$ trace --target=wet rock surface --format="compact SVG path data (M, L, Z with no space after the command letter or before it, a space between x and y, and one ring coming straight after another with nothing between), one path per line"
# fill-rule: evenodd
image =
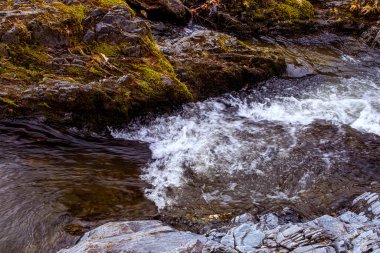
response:
M136 253L157 252L227 252L238 252L230 248L228 248L217 242L209 239L204 236L195 234L188 232L181 232L163 224L159 221L128 221L126 222L111 222L97 228L85 234L77 245L67 250L63 249L59 253L96 252L132 252Z
M85 234L78 244L70 249L59 251L63 253L101 251L106 249L115 252L154 252L255 252L295 252L300 253L313 252L324 253L347 252L380 252L380 198L378 194L367 192L354 199L350 209L337 216L325 215L309 221L294 223L285 222L281 217L274 214L261 215L258 220L250 214L244 214L231 220L230 224L211 230L204 235L198 235L187 232L180 232L162 224L158 221L137 221L108 223Z
M133 117L174 108L189 101L201 100L228 92L259 87L258 83L276 75L282 75L285 79L275 85L279 95L289 94L294 102L301 93L292 94L286 83L292 78L295 86L316 75L351 77L378 64L380 58L359 64L359 59L372 57L379 47L378 17L361 15L363 10L349 11L349 1L312 1L314 8L305 0L266 1L272 5L265 6L263 1L206 1L177 0L81 1L4 1L0 4L0 118L36 117L40 122L57 123L66 127L77 126L93 130L103 130L105 126L124 123ZM206 130L220 136L210 148L200 142L185 151L190 154L194 147L203 148L194 162L202 161L202 156L210 151L206 160L217 157L219 147L228 146L222 160L215 176L197 175L196 169L208 166L193 166L193 161L176 160L175 168L185 169L176 174L189 185L182 188L166 187L163 195L173 199L179 212L178 217L167 218L179 228L183 216L186 223L183 228L204 232L211 228L207 218L224 221L243 211L252 210L255 215L263 213L269 200L272 213L287 205L296 210L257 216L248 213L235 218L229 225L221 225L203 235L178 231L157 221L115 222L87 233L80 243L68 252L86 252L107 250L141 252L274 252L379 252L379 201L377 193L367 193L355 199L349 211L334 213L360 192L378 190L378 135L363 134L347 126L355 121L344 121L345 127L337 128L328 123L330 118L310 124L305 128L292 131L286 138L283 134L287 129L272 122L240 121L245 129L258 128L257 133L240 132L232 128L217 128L221 125L232 126L248 115L231 116L241 93L228 102L222 98L217 99L217 110L230 116L212 121L214 113L201 115L212 103L201 105L197 114L203 118L191 117L192 123L184 122L184 130L188 127L194 133L203 128L193 122L208 122L214 128ZM242 161L242 168L249 168L258 157L265 164L267 175L258 169L250 175L238 172L230 178L218 171L222 166L232 168L235 160ZM331 113L336 116L363 112L363 116L355 123L360 124L370 104L353 97L357 107L331 103L328 107L344 109ZM275 143L291 148L288 159L282 156L270 164L264 159L277 154ZM372 48L352 46L357 40L341 36L345 33L358 36ZM66 230L78 236L86 230L80 225L73 224ZM360 87L367 85L377 88L376 84L369 81L359 81L354 93L360 93ZM260 142L249 138L266 135L272 138ZM255 99L272 103L265 92ZM180 27L190 22L210 28L194 26ZM197 143L205 135L199 135L189 143ZM326 164L331 167L330 174L323 175ZM158 175L167 168L164 164L157 169ZM266 186L256 184L253 180L268 182ZM298 135L300 140L296 147L292 140ZM348 65L362 65L346 71ZM256 154L252 143L259 143ZM319 109L311 107L310 114ZM172 123L167 129L175 130ZM239 149L235 148L242 143L246 143ZM106 199L108 192L100 197ZM331 214L312 219L326 213ZM162 217L170 212L165 210ZM282 116L276 112L271 115ZM177 140L169 136L168 140Z
M234 37L226 34L204 29L197 27L195 30L183 31L181 35L174 38L158 40L163 52L167 55L169 60L173 65L180 79L189 87L193 94L198 99L204 99L211 96L216 96L231 91L255 87L257 83L274 75L279 75L285 72L286 65L284 59L279 51L265 47L260 47L254 44L248 45Z

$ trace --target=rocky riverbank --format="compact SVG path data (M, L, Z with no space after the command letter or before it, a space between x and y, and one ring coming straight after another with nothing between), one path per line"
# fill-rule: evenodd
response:
M378 157L376 124L376 78L354 80L358 73L378 65L377 51L380 46L379 5L377 1L259 0L125 0L68 0L54 1L21 0L0 2L0 120L29 119L75 131L82 129L101 132L108 126L118 127L139 116L173 110L186 103L204 100L234 91L256 89L258 93L244 100L258 101L255 106L263 106L263 115L246 115L235 108L240 94L231 96L232 102L224 100L192 104L182 114L188 114L189 123L178 116L162 119L166 124L156 129L170 129L172 134L161 136L153 156L156 162L146 183L163 188L155 192L158 197L172 199L179 211L177 216L164 209L156 216L161 220L112 222L86 233L77 245L61 252L121 251L142 252L293 252L379 252L379 196L375 193L367 193L354 200L352 206L332 214L360 192L376 191ZM302 190L313 188L309 194L306 190L296 204L302 206L309 198L316 202L305 205L309 209L319 202L318 215L307 216L285 209L281 212L263 214L262 210L236 217L228 225L225 220L254 208L258 201L273 202L299 183ZM319 76L351 79L327 97L308 98L318 100L317 105L298 100L309 84L308 77L316 77L313 84L323 87L324 83L315 82ZM226 182L226 172L210 176L198 172L208 168L210 156L218 162L213 170L217 172L222 167L256 168L248 174L236 174L236 183ZM276 76L284 78L274 89L273 97L287 94L284 99L295 103L281 112L283 104L271 100L270 91L258 91L264 81ZM274 117L265 118L267 106L271 109L271 102L290 123L286 125ZM334 95L351 92L368 93L369 98L347 94L336 104ZM306 117L310 122L296 131L297 117ZM265 194L254 196L262 189L252 179L266 182ZM331 180L322 176L324 168L334 168ZM217 140L211 145L197 141L203 138ZM186 127L174 129L175 117ZM234 204L233 212L227 203L235 199L243 202ZM338 192L342 183L354 189ZM361 139L362 129L374 134ZM217 128L222 125L233 125L239 128ZM278 159L272 168L269 161L272 157ZM178 181L171 185L167 181L177 176ZM257 164L269 170L265 172L256 169ZM183 189L187 191L188 200L181 197ZM364 65L347 70L345 65ZM271 173L277 177L270 186ZM200 148L192 154L194 143ZM356 182L357 175L367 175ZM299 142L292 142L300 133ZM258 123L255 117L265 117ZM221 191L211 191L216 185ZM196 200L187 210L190 200ZM147 140L128 136L137 141ZM214 136L202 135L212 131ZM372 87L361 92L365 85ZM173 228L161 222L166 220ZM303 92L291 93L298 88ZM337 117L338 126L332 124ZM246 133L244 129L258 131ZM222 191L234 192L230 196ZM182 181L189 183L182 188ZM165 153L170 145L174 148ZM358 185L366 188L357 190ZM271 115L279 113L274 109ZM80 233L84 231L78 224Z
M269 213L256 218L249 213L233 218L229 224L210 230L204 235L178 231L158 221L139 221L111 222L97 228L85 234L76 246L59 251L60 253L95 252L109 251L116 252L229 252L294 252L298 253L315 252L321 253L360 252L380 252L380 199L378 194L367 192L354 199L350 208L335 217L327 215L322 216L310 221L300 222L291 222L285 215Z
M71 125L97 129L127 121L133 117L153 111L161 111L189 101L201 99L253 85L276 74L281 74L285 68L283 57L270 49L257 49L248 47L236 38L222 33L215 34L211 31L173 40L168 39L162 46L158 46L151 32L151 26L158 28L157 24L148 22L140 13L139 17L124 1L87 1L71 3L67 2L17 2L10 1L1 4L0 49L1 53L0 78L0 118L38 117L49 122L67 126ZM178 1L164 1L152 12L163 16L168 15L173 23L186 23L189 19L190 10ZM137 1L131 5L141 11L139 5L144 6L150 18L150 7ZM160 23L163 29L182 29L173 25Z
M262 35L299 36L306 33L336 32L356 34L373 47L379 47L379 22L373 9L364 18L349 11L349 2L333 1L322 2L294 1L277 2L255 1L209 1L202 5L202 1L150 1L144 0L123 1L94 0L90 1L8 1L0 4L2 22L0 26L0 118L37 117L45 121L62 125L84 127L95 130L128 121L135 116L166 110L187 102L206 98L239 89L254 87L261 81L283 73L286 68L283 54L274 47L266 47L261 43L246 44L241 40ZM207 27L200 30L196 28L189 33L182 27L190 22Z

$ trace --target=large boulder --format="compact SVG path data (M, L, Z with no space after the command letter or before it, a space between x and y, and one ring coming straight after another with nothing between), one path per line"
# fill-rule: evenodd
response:
M136 17L134 11L123 1L104 1L92 0L81 3L68 3L47 1L43 4L26 3L22 5L10 2L0 4L0 9L8 10L0 13L2 20L0 28L0 87L0 117L16 117L28 115L40 116L54 122L100 129L108 124L123 123L133 116L143 114L158 109L169 108L191 100L191 95L185 85L179 81L170 64L158 48L146 21Z
M110 222L91 231L86 233L82 238L77 245L69 249L63 249L58 252L61 253L110 252L126 252L135 253L158 252L164 253L167 252L195 252L193 253L202 252L227 252L232 253L237 251L226 247L221 244L211 240L203 236L188 232L181 232L163 224L159 221L148 220L145 221Z
M174 39L169 39L159 42L162 49L174 67L179 78L188 86L195 98L202 99L213 96L217 96L227 92L254 87L261 81L267 79L272 76L282 74L286 69L286 65L281 53L273 49L252 45L248 45L234 37L226 34L207 30L196 30L187 34L183 34Z

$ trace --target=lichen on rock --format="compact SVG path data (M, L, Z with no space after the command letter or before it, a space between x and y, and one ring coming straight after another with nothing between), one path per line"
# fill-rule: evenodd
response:
M256 87L258 83L272 76L281 74L285 71L286 65L282 53L274 49L254 45L250 46L234 37L226 34L208 30L195 30L191 34L171 40L167 40L160 44L163 50L175 68L177 73L180 78L189 88L196 99L204 99L208 97L220 95L227 92Z
M12 1L1 5L6 11L2 12L4 22L0 25L1 51L0 78L1 92L18 102L19 107L4 111L3 117L22 115L25 110L41 114L52 120L62 120L67 113L73 113L73 123L76 124L80 121L95 125L102 119L124 121L132 115L161 107L171 106L191 100L191 95L185 85L179 81L170 64L165 58L157 46L146 23L137 17L125 1L92 0L67 4L63 1L56 2L44 1L33 1L27 4L18 4ZM56 87L57 83L69 87L76 87L77 92L63 93L61 87L57 93L44 94L45 89L40 89L42 84L48 87ZM154 79L147 78L147 73L154 73ZM10 107L9 103L2 103L1 107ZM49 108L37 106L41 104L49 104ZM68 96L66 100L58 99L63 95ZM124 80L120 78L127 75L130 77ZM33 91L39 90L38 97ZM83 100L83 97L92 98Z

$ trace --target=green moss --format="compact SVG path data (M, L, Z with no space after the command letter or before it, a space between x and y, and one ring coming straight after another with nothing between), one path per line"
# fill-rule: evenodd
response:
M142 65L137 67L138 72L136 73L139 77L138 81L136 82L139 88L143 95L150 97L155 95L155 93L159 91L162 87L160 87L161 85L161 76L162 74L152 69L147 66Z
M107 75L111 75L110 73L101 67L98 63L94 62L89 66L88 67L88 72L91 73L96 76L101 77L105 77Z
M49 104L45 102L41 102L37 104L39 105L37 106L39 106L51 109L52 108L48 105Z
M306 0L285 0L285 2L283 3L279 3L276 9L276 11L278 15L281 20L305 20L310 19L314 17L314 9L311 3Z
M128 45L126 44L113 45L106 43L96 43L96 44L92 46L91 51L94 53L99 54L103 54L108 57L114 57L119 56L122 54L121 49L126 46Z
M218 43L222 51L227 52L228 50L228 46L226 45L226 41L230 40L229 39L229 37L227 35L221 34L218 37Z
M160 89L160 86L163 87L161 79L162 76L166 76L172 79L175 83L175 88L174 95L178 97L184 97L189 100L193 99L191 93L185 84L184 84L178 79L170 62L166 58L163 54L154 40L152 36L146 36L141 38L142 40L142 45L153 55L154 62L150 61L153 59L144 60L145 65L142 65L136 69L143 74L139 78L138 84L142 90L148 92L153 91L149 87L151 84L156 85L153 89Z
M8 98L1 98L0 96L0 101L1 101L7 104L11 105L16 106L16 103L12 100Z
M132 45L128 43L112 44L106 43L82 43L83 29L82 24L89 10L94 7L101 7L107 9L117 6L129 8L128 4L122 0L92 0L86 1L80 0L79 3L68 5L58 2L39 2L40 7L43 12L34 17L51 28L63 33L70 41L70 48L49 51L46 47L39 45L25 44L31 42L31 39L17 45L0 45L1 52L5 52L0 58L0 78L15 81L21 81L28 85L34 82L48 83L52 80L66 80L72 82L86 83L110 76L118 77L125 74L129 74L133 76L130 81L117 88L111 96L110 100L115 103L120 111L127 114L131 111L138 112L142 108L149 107L151 103L163 104L164 103L174 105L191 99L191 95L186 86L177 79L173 67L163 54L151 34L145 35L140 35L140 41L136 44L142 47L143 57L131 57L126 54L124 48ZM82 65L68 64L57 66L53 64L48 64L51 60L67 53L72 54L74 59L83 59ZM50 108L48 104L42 102L36 106ZM100 91L104 92L103 87L99 86ZM27 19L21 21L26 24ZM131 15L135 15L131 9ZM106 105L112 107L116 105Z
M0 73L2 78L9 80L15 80L29 82L39 82L43 77L43 75L46 69L46 63L50 62L51 56L46 53L45 47L39 46L35 46L23 44L17 44L15 45L10 45L9 50L8 57L4 61L1 67Z
M300 15L301 17L300 11L296 8L294 8L294 7L284 3L281 3L277 6L276 11L278 15L281 20L293 20L300 19Z
M65 18L74 20L77 24L81 24L87 13L87 9L84 5L80 4L65 5L64 3L60 2L53 2L49 5L55 8L61 13L60 16L61 18Z
M244 0L240 1L231 1L231 3L225 3L221 5L225 8L229 10L228 11L235 15L244 17L244 19L252 21L268 21L275 20L286 21L307 20L313 18L314 14L314 9L312 5L309 1L305 0Z
M239 45L240 45L246 49L251 50L253 50L253 48L244 42L240 40L238 40Z
M144 65L136 66L135 65L137 78L136 84L138 85L139 92L132 94L141 97L152 99L165 99L162 94L167 94L165 90L171 89L171 91L173 103L179 98L192 99L192 96L186 85L182 83L174 76L167 76L155 70L148 66ZM165 85L162 81L163 77L171 78L173 81L173 85L169 86Z
M39 81L42 77L41 73L38 71L28 69L23 67L17 66L8 61L4 62L0 65L0 77L7 80L16 81L24 81L31 82L29 81L35 82Z
M175 75L173 67L163 54L158 46L154 40L152 36L142 36L141 39L141 43L144 48L145 46L145 51L150 52L152 56L153 56L155 60L153 68L155 68L160 71L166 74L169 74L170 76ZM147 62L148 66L152 63Z
M40 46L38 47L34 47L27 45L22 45L24 46L19 46L17 50L18 50L18 54L22 54L24 58L26 58L31 61L29 62L34 62L38 63L43 64L47 63L51 58L51 56L46 53L45 48Z
M132 16L136 15L135 14L134 12L124 0L98 0L98 4L103 8L110 8L114 6L119 6L128 9Z
M43 81L42 79L40 83L44 83L49 80L58 80L72 82L77 82L72 77L62 76L54 74L44 74L43 77Z
M72 75L74 77L81 77L85 76L85 69L81 67L77 66L66 66L65 68L65 72L67 72L67 73Z

